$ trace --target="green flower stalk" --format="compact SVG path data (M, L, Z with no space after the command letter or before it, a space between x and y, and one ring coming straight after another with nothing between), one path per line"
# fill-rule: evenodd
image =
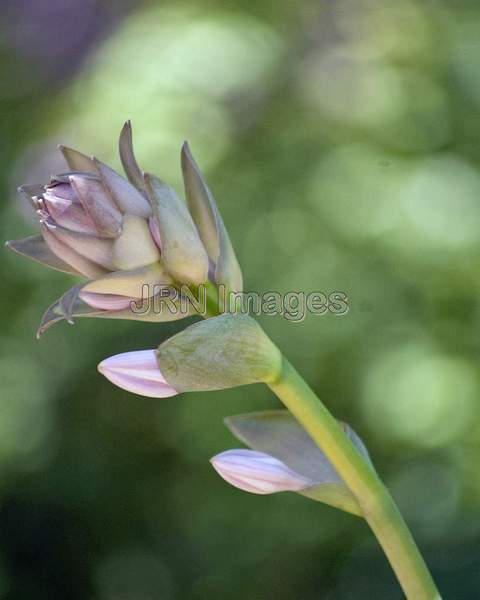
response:
M224 479L244 490L259 493L291 490L365 518L382 546L408 598L414 600L432 600L440 598L427 568L409 531L394 502L373 467L363 443L349 427L338 423L256 322L249 316L224 314L192 325L161 344L158 349L149 351L150 361L154 354L163 384L153 396L161 397L181 392L217 390L252 383L266 383L290 411L289 432L272 425L252 428L251 420L233 432L256 451L255 455L222 454L212 459L212 464ZM98 367L106 377L121 387L140 394L145 381L129 378L121 382L115 380L115 370L129 363L129 354L135 362L139 353L133 353L109 358ZM165 394L164 383L171 387L172 393ZM152 378L146 372L145 379ZM312 453L312 445L318 448Z
M219 306L217 291L242 291L242 275L229 238L211 192L185 144L182 150L181 161L187 203L183 202L169 186L152 175L141 173L133 154L130 124L126 124L120 137L120 153L128 181L97 160L63 147L70 172L54 177L48 185L22 188L37 212L43 234L8 244L12 249L50 267L87 278L48 309L40 330L63 318L70 320L74 316L92 316L159 321L187 316L184 312L155 314L134 312L131 302L140 299L142 285L153 285L155 289L179 289L185 284L195 291L204 286L209 294L205 320L192 324L154 349L119 354L103 360L97 369L114 384L133 393L156 398L173 396L181 392L217 390L254 383L266 383L289 410L256 413L227 418L226 423L233 434L251 449L231 449L211 458L212 465L224 480L243 490L260 494L292 491L362 517L367 521L389 560L408 600L436 600L440 597L422 557L398 509L377 474L363 442L349 426L336 420L253 318L228 312L229 308Z

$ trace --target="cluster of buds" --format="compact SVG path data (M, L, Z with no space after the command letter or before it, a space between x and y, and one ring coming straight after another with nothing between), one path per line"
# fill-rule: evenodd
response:
M213 197L186 144L182 147L181 160L187 202L182 201L171 187L152 175L141 172L133 153L131 126L127 121L121 132L119 146L121 159L128 181L98 160L66 147L60 147L70 170L52 178L48 185L23 186L19 190L31 203L39 219L42 234L6 243L14 251L54 269L82 277L83 281L67 292L46 311L38 333L60 320L83 316L161 321L187 317L185 312L137 310L147 288L154 294L184 286L195 289L202 285L238 292L242 291L242 275L229 238ZM217 310L201 316L211 317L190 326L161 344L159 348L119 354L106 359L98 365L99 371L118 387L140 395L157 398L173 396L181 392L215 390L259 382L272 384L282 376L283 356L257 322L248 316L221 312ZM359 505L330 462L287 410L229 417L226 422L232 433L251 448L223 452L211 460L213 467L226 481L243 490L263 494L285 491L294 491L353 513L362 514ZM345 426L346 433L368 463L368 455L360 440L349 427Z
M160 294L187 286L196 291L200 285L224 286L233 291L242 291L242 275L230 241L212 195L186 144L182 147L181 160L187 203L180 199L172 188L154 176L141 171L134 156L130 123L126 122L121 132L119 144L120 156L128 181L102 162L70 148L60 147L70 171L52 177L49 185L29 185L18 188L22 195L26 196L38 215L42 234L6 243L11 249L49 267L88 279L70 290L47 310L40 326L40 333L53 323L64 318L70 321L76 316L88 316L160 321L177 319L189 315L183 311L164 311L140 310L139 303L145 303L145 289L150 294Z

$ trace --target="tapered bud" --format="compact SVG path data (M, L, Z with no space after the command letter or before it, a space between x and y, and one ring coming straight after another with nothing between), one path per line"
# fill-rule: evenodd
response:
M280 375L282 363L281 353L254 319L245 315L236 315L224 314L192 325L161 344L157 354L159 365L167 381L178 391L196 391L221 389L258 382L273 382Z
M173 396L177 394L177 391L167 383L160 370L156 358L156 354L154 350L142 350L115 355L102 361L98 366L98 370L111 382L121 388L133 393L149 397L160 398Z
M225 481L244 491L259 494L268 494L285 491L299 491L314 485L312 481L293 471L282 462L265 453L244 449L236 449L223 452L213 457L210 462L214 468Z
M317 501L322 502L356 515L362 515L362 508L327 457L288 410L273 410L232 416L225 419L225 423L231 432L240 440L261 456L268 456L293 472L298 480L303 479L310 483L293 491ZM345 433L369 467L373 469L367 450L358 435L345 422L340 424ZM239 486L233 481L228 480L231 484Z

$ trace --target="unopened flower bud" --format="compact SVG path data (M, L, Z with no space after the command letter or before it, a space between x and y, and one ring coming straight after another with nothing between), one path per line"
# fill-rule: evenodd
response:
M262 456L267 456L283 465L294 473L297 478L302 478L308 481L309 485L293 490L311 499L331 505L356 515L362 515L362 510L358 502L326 456L288 410L269 410L232 416L225 419L226 426L240 441ZM367 450L359 437L346 423L340 423L343 429L367 464L373 469ZM237 483L224 478L235 486ZM234 473L226 472L233 477Z
M241 490L257 494L268 494L285 491L299 491L314 485L313 482L292 470L279 460L264 453L246 449L236 449L223 452L213 457L210 462L214 468L224 480Z
M156 358L156 354L154 350L142 350L115 355L104 360L98 365L98 370L111 382L121 388L133 393L149 397L162 398L176 395L177 391L167 383L160 370Z
M90 316L112 318L132 318L140 320L171 320L181 318L191 313L158 314L148 308L141 313L128 310L131 300L142 297L146 287L150 298L168 285L180 290L183 284L197 289L202 285L212 286L227 283L230 290L241 291L241 273L226 231L211 194L187 147L182 150L182 163L187 203L180 199L173 189L152 175L142 173L133 154L131 127L128 121L121 132L119 144L120 155L128 180L100 161L70 148L60 147L70 171L54 176L48 185L22 186L19 190L35 209L41 226L41 235L6 243L16 252L60 271L85 277L89 280L82 286L76 286L46 310L40 329L44 330L51 324L64 318L71 322L74 316ZM69 299L67 308L64 299L65 295Z

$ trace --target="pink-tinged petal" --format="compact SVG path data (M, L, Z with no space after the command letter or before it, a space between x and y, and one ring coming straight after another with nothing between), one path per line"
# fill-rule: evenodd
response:
M217 455L211 459L212 465L222 478L232 485L245 491L258 494L269 494L284 491L301 491L311 486L315 483L293 471L282 462L267 454L246 449L235 449L226 451Z
M69 230L54 223L48 218L43 224L46 229L56 238L65 245L72 249L78 254L109 271L114 271L116 268L113 258L113 240L109 238L101 238L94 236Z
M73 267L77 271L91 279L95 279L106 274L108 272L99 265L85 257L81 255L54 235L50 229L43 222L42 227L42 234L46 244L51 251L62 260Z
M50 215L57 224L63 227L77 232L97 235L97 229L93 221L78 200L66 197L65 190L60 188L72 189L70 185L62 184L49 189L43 195L43 201Z
M98 370L111 382L121 388L139 395L158 398L176 395L177 391L168 384L160 371L157 361L155 350L145 350L141 351L129 352L113 356L104 360L98 366Z
M122 214L101 180L92 176L78 175L70 175L69 180L82 204L86 211L90 216L95 225L99 235L106 237L116 237L120 231L122 219Z
M161 251L161 242L160 231L157 219L153 216L149 218L149 227L151 235L157 246L160 251Z
M52 184L46 187L46 192L50 193L58 197L71 202L81 205L80 201L73 188L68 182L68 176L64 176L66 177L66 182L59 182L53 181Z
M80 292L79 297L82 300L91 307L103 310L121 310L130 308L131 304L135 299L113 294L100 294L85 292Z

